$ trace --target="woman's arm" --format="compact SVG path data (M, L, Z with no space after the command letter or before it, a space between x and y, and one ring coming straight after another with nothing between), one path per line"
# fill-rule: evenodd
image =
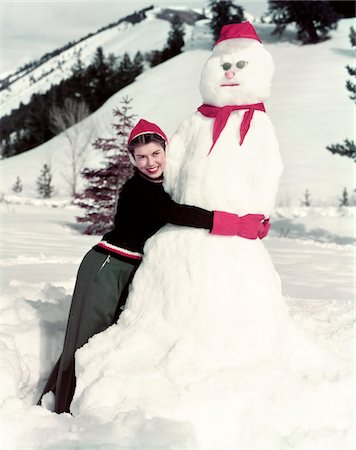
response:
M185 205L179 204L172 200L168 194L163 191L161 195L160 200L157 204L154 212L161 221L182 226L202 228L210 230L213 228L213 223L214 215L213 211L210 211L194 206Z
M237 235L249 239L255 239L265 237L266 233L266 226L270 226L262 222L266 217L262 214L248 214L241 217L232 213L217 211L208 211L198 207L179 204L173 201L166 192L162 191L160 200L156 205L156 209L152 212L163 222L184 226L208 229L211 234L230 236Z

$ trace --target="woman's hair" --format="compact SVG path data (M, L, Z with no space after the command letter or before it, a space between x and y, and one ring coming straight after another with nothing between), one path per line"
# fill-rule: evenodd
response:
M149 134L143 134L136 137L128 144L128 150L134 157L134 151L136 147L153 142L155 142L159 144L165 150L166 146L166 142L165 141L162 137L157 134L151 133L147 133Z

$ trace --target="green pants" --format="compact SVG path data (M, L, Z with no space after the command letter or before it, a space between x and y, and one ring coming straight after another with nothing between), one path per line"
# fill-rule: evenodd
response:
M126 301L129 285L137 268L137 264L132 264L101 253L92 248L83 259L79 269L70 309L63 349L62 353L51 373L38 403L41 404L42 396L51 390L55 395L55 413L69 412L70 404L74 395L76 382L74 356L76 350L81 347L94 335L104 330L117 321Z

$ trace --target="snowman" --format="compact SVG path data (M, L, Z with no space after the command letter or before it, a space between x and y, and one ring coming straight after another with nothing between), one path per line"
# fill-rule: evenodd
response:
M196 112L181 125L172 139L167 157L167 165L165 175L165 188L177 201L184 202L190 201L209 208L214 205L241 215L253 210L264 213L268 217L273 207L280 177L283 168L273 127L262 103L269 97L274 66L271 56L262 44L251 24L246 22L224 26L211 56L203 67L200 84L200 91L204 103Z
M129 412L139 411L147 418L157 417L190 424L197 448L233 448L257 442L254 428L267 414L271 423L274 410L269 402L278 398L282 405L288 396L296 398L288 378L290 371L298 371L299 355L312 364L317 364L317 354L304 336L290 332L293 328L282 296L280 279L261 240L250 240L237 236L212 236L207 230L167 225L146 242L144 260L136 273L126 307L117 324L91 339L76 355L77 388L72 405L72 413L100 417L101 422L108 422ZM237 214L262 213L268 219L273 208L279 181L283 168L274 130L263 103L269 97L273 68L272 58L261 42L251 24L247 22L224 26L212 52L202 71L200 88L203 104L179 126L169 145L165 175L165 188L177 202L194 205L210 210L222 210ZM277 393L277 387L286 389Z

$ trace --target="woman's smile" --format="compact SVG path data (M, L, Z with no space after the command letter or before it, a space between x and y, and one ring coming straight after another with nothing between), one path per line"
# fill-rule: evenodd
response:
M161 145L156 142L149 142L151 143L140 145L135 148L134 155L136 163L138 170L144 174L151 178L157 178L161 176L163 172L165 165L165 152Z

